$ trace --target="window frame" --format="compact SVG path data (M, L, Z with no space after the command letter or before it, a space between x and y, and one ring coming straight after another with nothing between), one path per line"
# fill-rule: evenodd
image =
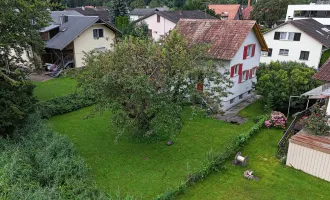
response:
M235 64L237 65L234 65L234 72L233 77L238 76L239 68L239 64Z
M157 14L157 23L160 23L160 15Z
M299 60L308 61L309 59L309 57L310 51L301 51L300 53ZM306 56L307 53L307 59L304 59ZM304 56L302 56L303 53Z
M230 99L230 102L228 103L233 104L235 99L235 98Z
M253 44L249 44L251 45L247 45L247 49L246 58L251 58L252 56L253 48Z
M239 97L240 100L243 99L243 94L240 94Z
M93 39L105 38L104 37L104 29L102 28L97 28L93 29L92 33L93 31ZM102 33L102 37L101 34L100 33ZM99 31L102 30L101 32ZM94 36L97 35L96 37Z
M289 56L289 49L279 49L279 54L277 55L285 56ZM281 50L285 51L283 52L287 51L287 54L281 54Z
M249 70L244 70L242 73L242 81L240 82L244 82L248 80L250 80L246 78L246 76Z

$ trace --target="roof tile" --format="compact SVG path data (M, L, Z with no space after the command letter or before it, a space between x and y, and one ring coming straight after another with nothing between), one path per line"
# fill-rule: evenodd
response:
M314 74L313 78L319 80L323 81L330 82L330 58L321 66L320 71L315 74Z
M240 4L215 4L211 5L208 5L208 8L214 10L216 14L222 15L223 13L228 12L228 19L230 20L234 20L235 18L235 17L239 11L240 7Z

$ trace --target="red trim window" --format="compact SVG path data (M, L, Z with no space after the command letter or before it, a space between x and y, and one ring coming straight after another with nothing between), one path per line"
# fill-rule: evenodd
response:
M160 23L160 15L157 14L157 23Z
M237 76L239 71L239 64L232 66L230 72L230 76L231 78Z
M248 58L254 57L255 53L256 44L252 44L250 45L244 46L243 58L244 60Z
M250 79L253 78L253 72L255 69L256 68L252 68L251 70L250 68L249 77Z

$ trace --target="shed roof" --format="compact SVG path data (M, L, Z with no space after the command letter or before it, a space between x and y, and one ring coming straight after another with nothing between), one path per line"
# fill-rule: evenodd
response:
M287 24L291 24L305 33L319 42L323 45L328 48L330 48L330 31L327 27L315 20L311 18L307 19L305 19L288 21L278 26L277 27L266 32L263 34L266 34L274 30Z
M177 25L177 28L181 34L185 36L191 42L195 44L210 44L211 46L206 55L211 58L226 60L231 60L235 55L239 49L250 32L253 30L256 35L263 50L268 50L267 45L255 21L249 20L222 20L200 19L181 19Z
M157 14L171 21L176 24L181 19L215 19L219 20L219 19L208 14L199 10L184 10L180 11L156 11L137 20L136 21L136 22L141 21L155 14Z
M330 83L330 57L321 67L319 71L313 75L313 78L319 80L324 81Z
M108 23L101 19L97 16L68 16L68 22L65 23L60 26L60 32L58 33L46 43L46 48L49 48L62 50L76 38L88 28L92 25L98 22L102 23L106 26L111 29L115 32L120 32L120 31Z
M228 12L228 19L230 20L234 20L236 15L238 13L241 6L240 4L210 4L212 5L208 5L209 10L210 9L212 9L216 12L215 13L220 15L226 12Z
M330 136L317 136L308 134L303 130L302 130L291 138L290 141L292 143L306 147L312 149L323 152L329 154L330 154Z

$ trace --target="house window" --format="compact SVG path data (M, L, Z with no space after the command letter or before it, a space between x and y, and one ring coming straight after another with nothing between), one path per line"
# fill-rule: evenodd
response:
M281 40L296 41L300 41L301 33L289 32L275 32L274 36L274 40Z
M243 98L243 94L241 94L240 96L239 94L239 99L242 99Z
M309 56L309 51L301 51L300 56L300 58L298 59L303 60L308 60Z
M236 98L234 98L230 100L230 104L233 104L234 103L234 99Z
M262 56L267 57L271 57L272 55L272 48L268 48L268 51L262 51Z
M157 14L157 23L160 23L160 15Z
M238 75L239 65L235 65L234 68L234 76Z
M252 69L252 73L251 77L255 77L256 75L256 69L258 68L254 68Z
M247 53L247 57L252 57L253 45L248 45Z
M148 29L148 36L151 37L152 37L152 29Z
M249 96L252 92L252 90L249 90L248 93Z
M98 50L96 51L105 52L106 50L106 48L104 47L99 47L94 49Z
M103 29L93 29L93 38L96 39L103 38L104 36Z
M247 80L248 78L248 70L244 70L246 71L243 71L242 80L242 82Z
M289 50L287 49L280 49L279 51L279 55L288 56L289 52Z

